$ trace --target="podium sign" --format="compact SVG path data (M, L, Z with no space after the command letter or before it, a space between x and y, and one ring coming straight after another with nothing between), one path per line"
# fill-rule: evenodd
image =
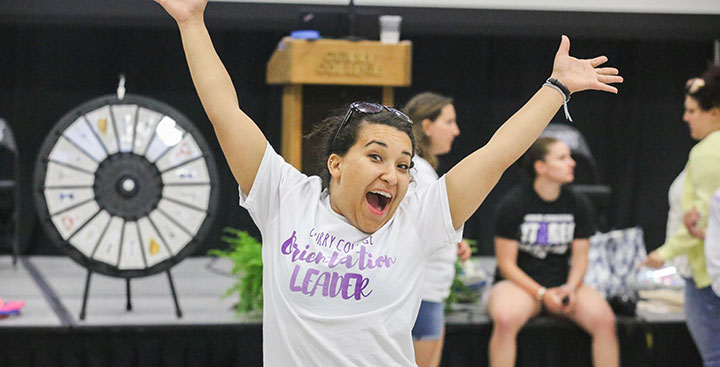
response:
M405 41L395 44L385 44L375 41L316 40L293 39L286 37L279 44L267 65L267 83L272 84L319 84L385 86L409 86L411 79L411 42Z

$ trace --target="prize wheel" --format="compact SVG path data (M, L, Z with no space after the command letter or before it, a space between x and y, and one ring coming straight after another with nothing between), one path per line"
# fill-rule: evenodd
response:
M168 269L190 254L205 237L217 207L218 195L218 178L213 156L203 137L185 116L167 104L143 96L127 95L121 100L114 96L104 96L80 105L65 115L54 127L42 145L36 165L34 183L35 200L42 226L58 246L74 260L92 271L112 276L130 278L151 275Z

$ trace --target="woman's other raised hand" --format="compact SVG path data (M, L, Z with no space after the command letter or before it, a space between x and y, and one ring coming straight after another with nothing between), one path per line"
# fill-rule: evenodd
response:
M555 56L552 74L551 77L557 79L569 89L571 93L587 90L597 90L614 93L617 93L617 88L608 84L615 83L622 83L623 79L619 74L618 69L611 67L598 67L608 61L607 56L600 56L590 59L579 59L569 55L570 45L570 40L563 34L559 48Z
M208 0L153 0L159 4L175 19L178 24L180 24L193 19L202 19L203 14Z

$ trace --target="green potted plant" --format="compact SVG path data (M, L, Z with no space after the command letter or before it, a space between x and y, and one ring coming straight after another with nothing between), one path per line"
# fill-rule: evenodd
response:
M235 305L235 311L237 316L261 316L263 305L262 272L263 268L262 259L262 244L245 231L227 227L223 231L227 234L220 238L230 246L226 250L216 249L208 251L209 255L227 258L233 262L232 274L237 277L237 282L230 287L222 297L227 297L234 294L238 294L238 301Z

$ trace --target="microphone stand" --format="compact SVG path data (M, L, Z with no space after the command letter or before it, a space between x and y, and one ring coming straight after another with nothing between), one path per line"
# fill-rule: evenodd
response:
M348 36L344 37L345 40L354 41L360 41L364 39L355 35L355 26L356 14L355 9L354 0L349 0L348 15L349 24L348 31Z

